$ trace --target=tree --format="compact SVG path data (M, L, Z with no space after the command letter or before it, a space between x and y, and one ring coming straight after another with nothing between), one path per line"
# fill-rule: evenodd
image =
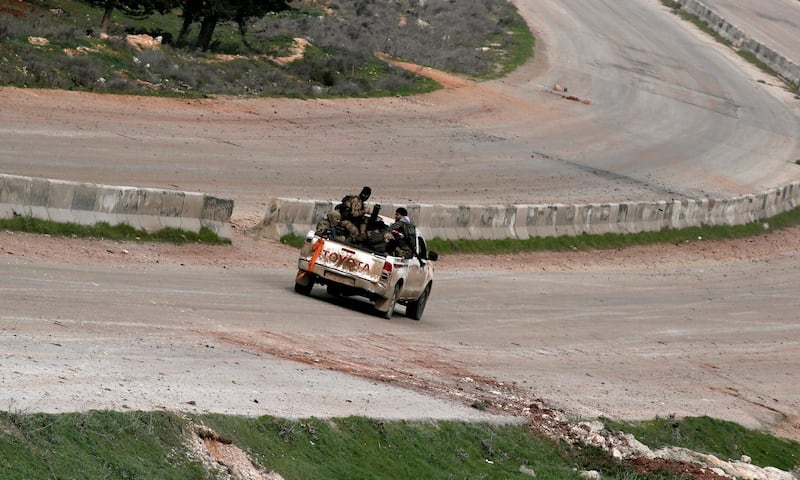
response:
M177 4L178 0L83 0L88 4L103 9L104 13L99 28L101 33L107 33L113 11L116 9L131 17L145 17L157 12L164 14L174 8Z
M178 39L178 44L185 44L187 39L190 26L196 21L200 20L200 29L197 40L196 46L206 52L210 47L216 26L221 21L233 21L238 24L240 35L245 36L247 22L250 18L263 16L268 13L290 10L289 0L181 0L183 23Z

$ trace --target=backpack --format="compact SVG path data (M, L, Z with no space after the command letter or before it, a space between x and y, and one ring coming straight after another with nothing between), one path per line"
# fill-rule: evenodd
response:
M416 227L412 224L405 224L405 235L406 235L405 239L411 250L416 256Z

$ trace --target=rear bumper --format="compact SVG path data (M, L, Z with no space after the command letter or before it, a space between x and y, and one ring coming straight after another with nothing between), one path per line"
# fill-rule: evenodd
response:
M388 294L389 290L386 285L333 269L323 266L325 265L315 264L313 271L309 270L309 260L302 258L298 260L298 270L314 273L314 282L322 284L334 284L357 290L364 292L364 296L385 298Z

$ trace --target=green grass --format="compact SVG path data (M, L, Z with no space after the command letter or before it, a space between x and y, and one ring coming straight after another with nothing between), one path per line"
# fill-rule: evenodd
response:
M211 479L200 463L189 458L182 443L185 421L173 414L158 412L143 413L93 412L55 415L0 412L0 478L8 480L63 479Z
M691 417L679 420L674 418L658 419L641 422L619 422L605 421L606 427L632 434L640 441L652 449L656 449L666 446L677 446L714 455L723 460L731 459L738 460L743 455L750 456L752 464L763 467L770 466L788 471L800 465L800 443L793 441L776 438L762 432L747 429L735 423L704 417Z
M172 228L166 228L153 232L136 229L129 225L123 224L112 226L104 221L91 226L68 223L62 223L22 216L15 216L7 219L0 219L0 229L65 237L79 237L98 238L121 241L165 242L179 244L193 243L218 244L230 244L230 240L220 238L216 233L206 227L202 227L199 233Z
M117 479L208 479L216 477L204 470L198 459L190 455L186 446L189 422L206 426L216 432L215 440L238 446L263 470L276 472L287 480L314 479L342 480L393 479L529 479L531 469L538 480L560 480L579 479L582 470L598 470L606 480L681 480L689 477L663 471L643 473L630 464L613 459L606 452L594 447L571 446L536 434L526 425L506 425L445 421L384 421L359 417L328 419L285 419L268 416L253 418L214 414L191 417L165 412L127 412L91 411L86 413L44 414L0 412L0 478L7 480L102 478ZM798 445L732 424L702 417L682 420L679 427L685 437L676 441L668 424L664 444L690 446L706 453L720 453L714 445L736 445L735 454L749 454L755 463L763 460L758 451L772 452L765 462L784 460L779 468L788 470L797 464ZM664 430L664 420L616 425L646 434L648 430ZM696 431L703 433L701 441L685 441Z
M527 239L518 239L510 238L498 240L482 239L468 239L448 240L437 238L427 240L427 248L440 254L469 253L504 254L534 251L580 251L617 249L642 245L665 243L678 244L690 242L720 240L749 237L767 234L772 231L800 225L800 208L795 209L775 216L767 220L734 226L711 226L680 229L666 229L656 232L644 232L632 234L614 234L549 237L534 237ZM281 238L280 242L299 248L303 244L305 237L294 234L287 234Z

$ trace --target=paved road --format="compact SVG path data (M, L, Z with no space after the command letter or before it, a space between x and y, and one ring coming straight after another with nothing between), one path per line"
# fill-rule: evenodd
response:
M378 381L371 381L274 357L259 350L254 344L268 332L301 331L308 335L364 334L378 319L349 314L324 303L299 305L292 288L292 272L254 272L234 273L223 270L159 270L135 271L5 262L0 265L0 347L0 410L59 412L82 411L91 409L148 410L164 408L175 411L214 412L242 415L271 415L292 418L362 415L379 418L398 419L426 418L491 420L495 417L454 401L444 401ZM223 341L219 336L243 336L245 345Z
M439 274L425 317L419 323L402 316L402 306L391 321L382 320L359 298L336 300L317 286L309 299L292 292L292 270L231 269L163 266L88 269L82 266L39 265L7 260L0 263L0 343L4 344L0 368L0 404L5 408L54 411L91 408L171 409L288 416L371 415L393 418L482 418L477 411L389 386L393 382L359 380L315 368L336 364L338 370L367 372L383 363L394 377L456 376L458 380L488 376L576 417L649 418L670 415L707 415L800 436L800 384L794 380L800 361L800 327L795 314L800 308L795 286L800 282L800 256L755 262L748 259L687 267L658 266L627 270L615 267L567 272L451 272ZM312 365L277 360L266 352L298 359L311 352Z
M737 0L703 0L703 3L746 33L750 37L762 43L795 63L800 65L800 39L797 34L800 29L800 3L796 0L772 0L768 2L749 2Z
M231 197L236 201L234 215L263 214L269 196L334 199L364 184L372 185L376 201L431 203L571 203L717 197L762 191L798 178L800 118L796 103L788 105L776 96L781 90L756 82L764 76L741 63L731 52L713 42L653 0L619 1L544 0L520 2L520 9L536 31L541 47L537 59L504 80L449 89L418 97L359 100L200 100L146 99L121 96L98 97L70 92L0 90L0 165L5 173L111 184L175 188ZM557 83L584 102L566 100L551 88Z

